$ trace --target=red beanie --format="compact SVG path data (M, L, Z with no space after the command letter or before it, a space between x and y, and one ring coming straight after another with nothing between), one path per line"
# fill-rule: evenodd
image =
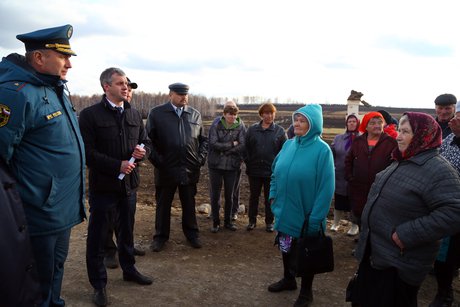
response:
M370 119L377 117L381 118L384 122L384 118L380 112L370 112L366 114L365 114L363 118L359 127L359 131L362 133L365 133L366 131L367 126Z

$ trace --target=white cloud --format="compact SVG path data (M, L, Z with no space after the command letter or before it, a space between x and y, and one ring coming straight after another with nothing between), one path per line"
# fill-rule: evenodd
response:
M70 43L79 56L72 58L73 68L69 74L69 86L74 94L92 94L101 92L98 80L100 72L111 65L120 67L146 92L166 92L168 84L179 81L190 84L192 92L206 95L234 97L243 95L290 98L309 103L345 103L351 89L364 92L363 99L373 104L384 106L433 107L433 99L441 93L450 92L460 97L456 73L460 67L459 42L456 38L457 19L455 1L350 1L254 0L214 1L208 0L132 1L10 0L0 2L0 51L3 57L11 52L23 53L23 45L15 39L16 34L68 23L74 25L74 36Z

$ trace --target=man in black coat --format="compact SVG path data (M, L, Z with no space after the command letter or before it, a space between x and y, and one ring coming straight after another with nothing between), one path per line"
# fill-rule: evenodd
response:
M39 283L32 251L22 203L19 194L15 188L16 182L10 174L4 161L0 159L0 263L0 306L33 306L38 305L41 301L40 285Z
M156 205L155 233L151 247L152 251L159 252L164 246L165 242L169 239L170 229L170 218L171 206L176 190L178 189L182 207L182 227L184 234L193 248L202 248L199 238L199 232L195 212L195 198L201 167L205 162L207 154L208 141L204 134L201 115L197 110L187 105L189 86L181 83L174 83L169 86L169 94L170 100L164 104L153 108L149 113L146 127L148 135L152 142L152 151L149 158L155 168L155 179L157 206Z
M115 224L119 259L124 281L132 281L142 285L152 284L152 280L138 272L135 265L133 237L134 217L136 202L136 191L140 180L136 161L143 159L149 152L150 142L146 134L140 112L136 110L127 102L128 82L125 74L120 68L109 68L102 72L100 79L101 85L105 93L101 102L87 108L80 113L79 122L85 146L86 159L89 170L89 194L90 216L88 227L87 247L86 258L89 281L95 290L92 302L99 306L107 306L107 297L105 289L107 282L107 273L103 262L104 256L104 247L112 217L117 217Z

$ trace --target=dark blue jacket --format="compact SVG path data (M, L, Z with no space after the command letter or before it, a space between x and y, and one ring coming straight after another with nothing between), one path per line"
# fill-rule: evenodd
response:
M45 235L60 232L82 222L85 216L84 207L85 160L83 143L74 109L65 90L65 83L56 76L44 75L36 72L27 64L24 57L17 54L11 54L0 63L0 141L0 156L8 165L17 181L31 235Z
M124 195L128 195L137 188L140 182L139 171L138 166L130 174L125 176L123 180L118 179L121 164L123 160L129 160L137 144L144 143L147 157L150 155L150 142L145 131L142 118L140 112L132 107L128 102L124 102L124 111L120 119L117 118L117 111L112 108L104 95L103 99L99 102L81 111L79 118L79 122L85 145L87 164L89 168L89 188L91 193L120 193Z

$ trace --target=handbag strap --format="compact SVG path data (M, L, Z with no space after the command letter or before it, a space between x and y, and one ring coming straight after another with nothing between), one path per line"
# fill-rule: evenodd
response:
M304 236L304 232L307 227L308 230L308 223L310 215L307 215L303 223L300 235L300 238L303 238ZM325 236L325 233L321 223L320 228L320 236Z

